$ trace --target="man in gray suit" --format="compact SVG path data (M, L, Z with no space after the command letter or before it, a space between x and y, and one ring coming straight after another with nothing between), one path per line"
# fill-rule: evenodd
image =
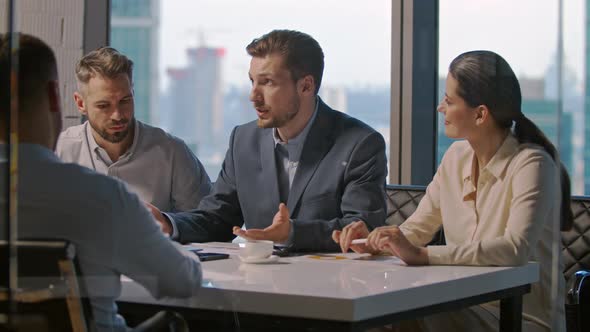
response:
M257 120L237 127L233 130L225 160L211 194L203 199L197 209L189 212L162 214L153 208L152 213L162 224L163 230L180 242L230 241L235 234L248 239L265 239L291 246L294 250L335 251L340 249L331 239L332 232L358 220L364 221L370 229L384 224L386 209L385 196L386 161L384 140L380 134L362 122L330 108L318 96L324 65L323 52L317 41L308 35L297 31L275 30L251 42L245 50L252 56L249 73L252 84L250 98L258 116Z

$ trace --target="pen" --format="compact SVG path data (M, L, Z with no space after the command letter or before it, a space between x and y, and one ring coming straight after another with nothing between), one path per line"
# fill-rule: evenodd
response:
M365 244L367 240L368 239L364 238L362 239L358 239L352 240L351 244Z

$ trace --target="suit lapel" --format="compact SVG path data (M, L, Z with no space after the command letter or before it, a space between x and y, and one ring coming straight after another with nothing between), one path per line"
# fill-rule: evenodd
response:
M290 190L287 207L292 214L299 201L309 182L323 158L333 144L332 129L329 113L331 110L320 99L320 104L318 108L318 113L305 141L297 170Z
M275 158L275 151L274 142L272 136L272 129L265 129L261 135L260 160L262 169L262 173L265 178L265 182L264 186L266 189L265 191L271 195L271 200L277 210L280 202L280 196L278 184L278 177Z

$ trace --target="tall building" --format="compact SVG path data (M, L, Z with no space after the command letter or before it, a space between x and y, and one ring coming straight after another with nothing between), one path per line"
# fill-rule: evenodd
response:
M198 149L198 144L195 127L193 123L196 121L196 113L194 110L194 104L191 97L194 96L194 87L189 70L184 68L168 68L167 73L169 80L168 92L165 99L169 102L165 109L166 114L161 115L166 119L167 130L185 141L185 142L196 155Z
M141 121L155 125L159 125L158 109L159 101L158 56L159 47L158 40L158 33L159 25L158 14L160 10L159 5L159 0L111 0L111 22L110 45L129 57L134 63L134 75L133 79L135 99L135 117Z
M225 52L224 48L197 47L186 50L189 60L187 67L181 68L168 68L167 73L170 81L167 93L167 98L170 104L167 110L169 114L166 115L169 130L179 137L183 139L207 167L207 160L218 153L221 148L224 152L228 141L223 139L224 124L223 117L223 91L221 65Z

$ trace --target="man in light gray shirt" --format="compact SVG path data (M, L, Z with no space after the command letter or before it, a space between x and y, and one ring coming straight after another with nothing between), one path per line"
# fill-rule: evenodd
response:
M79 165L62 163L53 152L62 123L61 118L56 59L50 48L40 40L31 36L21 35L19 39L18 96L18 130L20 143L18 149L18 238L66 239L74 244L92 307L96 331L127 331L125 320L118 315L115 300L121 293L121 274L126 275L143 286L155 297L171 296L176 297L191 297L200 289L202 273L200 264L195 255L169 240L160 230L159 226L136 195L128 192L121 181L99 174ZM7 34L0 34L0 78L8 77L10 69L9 60L11 54ZM0 105L9 105L8 83L3 79L0 83ZM3 116L0 120L0 138L7 138L8 124ZM0 156L6 156L6 141L0 141ZM5 173L8 166L5 158L0 158L0 170ZM0 196L0 208L6 208L6 197ZM0 187L7 188L5 176L0 178ZM0 214L0 225L7 221Z
M211 182L203 166L182 140L167 133L161 129L144 124L134 118L134 100L132 74L133 62L115 49L108 47L102 47L84 56L77 64L76 71L78 91L73 94L78 110L89 119L83 124L68 128L59 137L56 153L63 161L77 163L102 174L116 177L127 183L132 191L138 194L142 200L166 211L184 211L196 208L200 201L211 190Z

